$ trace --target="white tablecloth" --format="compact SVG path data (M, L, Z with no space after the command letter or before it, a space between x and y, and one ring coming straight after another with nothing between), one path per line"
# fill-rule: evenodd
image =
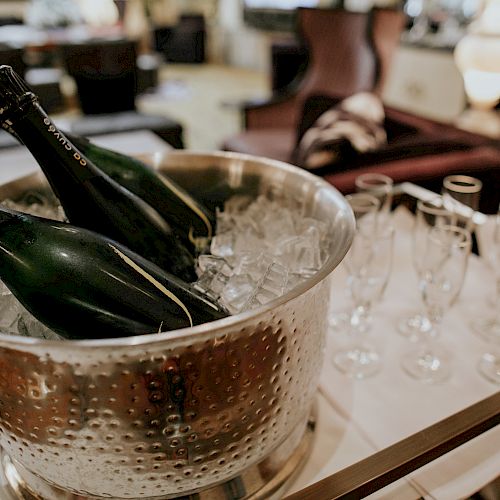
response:
M428 385L414 380L405 374L400 367L401 355L411 349L412 344L396 332L396 324L403 315L416 311L421 305L417 287L416 275L413 269L410 238L412 215L402 207L396 211L393 221L396 229L393 271L382 302L373 308L374 321L370 337L381 349L383 357L383 369L371 379L354 381L337 371L331 361L340 334L329 330L326 354L320 385L320 394L346 423L346 429L355 429L372 451L380 450L498 391L499 387L483 379L476 370L476 364L486 347L484 342L472 334L469 324L472 318L482 313L488 296L494 291L494 280L486 265L476 255L471 255L463 289L458 301L444 318L440 339L441 343L453 352L453 376L441 385ZM421 495L427 498L455 500L471 494L500 474L500 428L497 427L417 471L408 478L416 498ZM293 486L295 490L329 475L339 470L339 448L324 442L321 436L314 450L315 472L308 477L304 476ZM332 312L343 310L350 305L346 292L346 272L341 264L332 277ZM358 460L366 449L358 447ZM349 459L355 456L350 449Z

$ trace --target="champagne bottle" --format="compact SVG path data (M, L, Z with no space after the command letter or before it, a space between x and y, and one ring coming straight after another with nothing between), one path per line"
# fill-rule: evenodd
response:
M54 124L41 107L36 96L32 93L21 78L8 66L2 65L0 69L0 122L3 128L21 140L38 162L71 223L100 233L123 244L142 256L158 265L163 269L187 281L196 279L193 256L174 234L169 224L146 202L113 180L80 152Z
M154 264L122 245L100 234L65 223L29 215L0 206L0 278L27 310L41 322L63 337L79 339L117 337L153 333L200 324L227 316L227 312L220 306L181 280L167 273Z
M175 232L187 247L199 252L207 247L213 234L215 223L213 214L173 180L164 174L160 174L151 167L138 159L129 156L97 145L86 138L66 133L71 142L89 159L99 168L121 185L141 198L155 208L162 217L169 222Z

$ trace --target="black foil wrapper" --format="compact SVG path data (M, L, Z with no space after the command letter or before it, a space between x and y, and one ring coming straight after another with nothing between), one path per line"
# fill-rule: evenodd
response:
M26 104L31 104L39 100L23 79L13 70L11 66L5 65L0 65L0 120L2 127L7 129L13 123L8 123L19 114L23 114L24 108Z

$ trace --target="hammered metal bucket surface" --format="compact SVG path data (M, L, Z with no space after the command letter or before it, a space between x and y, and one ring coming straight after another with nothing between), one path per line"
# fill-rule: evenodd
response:
M292 435L301 436L312 404L322 363L325 338L328 291L326 278L342 259L349 247L353 232L352 214L345 200L333 187L316 177L283 163L231 153L191 153L181 151L148 158L205 200L223 199L235 192L292 196L303 207L306 214L329 222L331 234L329 258L320 272L286 295L258 309L197 327L141 337L92 341L48 341L0 334L0 444L13 462L30 477L43 479L46 483L81 496L124 498L174 497L200 491L233 478L246 468L264 459ZM24 189L41 184L41 176L35 176L1 188L0 197L12 196ZM34 484L33 488L43 497L43 488Z

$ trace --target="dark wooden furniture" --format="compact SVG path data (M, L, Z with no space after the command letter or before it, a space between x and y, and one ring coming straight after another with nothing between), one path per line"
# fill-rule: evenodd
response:
M53 112L61 110L64 106L64 100L60 85L61 71L55 68L31 67L26 61L26 53L25 48L15 47L5 44L0 44L0 64L5 64L11 66L28 84L37 96L45 109L49 112Z
M355 154L339 159L333 164L328 165L315 172L323 177L345 194L355 192L355 178L363 172L378 172L389 176L397 183L409 181L436 192L440 192L443 178L448 175L455 174L471 175L484 181L481 199L481 211L488 213L496 213L500 202L500 141L454 127L454 126L414 115L385 105L385 117L384 126L387 136L387 144L374 151ZM297 133L297 141L322 113L339 103L340 99L329 96L310 96L305 103Z
M204 15L192 14L184 14L180 16L176 25L170 26L156 27L154 30L154 40L155 50L162 54L165 61L179 63L202 63L205 61L206 29Z
M61 45L60 49L63 63L68 74L74 78L76 84L80 106L84 114L94 114L133 110L135 109L136 86L136 43L131 40L122 39L118 40L103 40Z
M61 59L68 73L76 82L78 101L84 116L73 121L71 127L71 132L85 136L129 131L143 129L151 130L175 148L183 148L183 128L181 124L167 117L159 115L147 115L136 111L136 97L138 92L145 90L157 81L149 66L142 67L138 62L136 42L128 39L117 39L115 40L91 40L84 43L60 45ZM147 82L141 83L140 76L147 76Z
M289 38L273 42L271 46L271 88L273 92L286 92L287 87L292 84L298 78L300 78L308 63L308 51L304 44L299 40L295 38Z

